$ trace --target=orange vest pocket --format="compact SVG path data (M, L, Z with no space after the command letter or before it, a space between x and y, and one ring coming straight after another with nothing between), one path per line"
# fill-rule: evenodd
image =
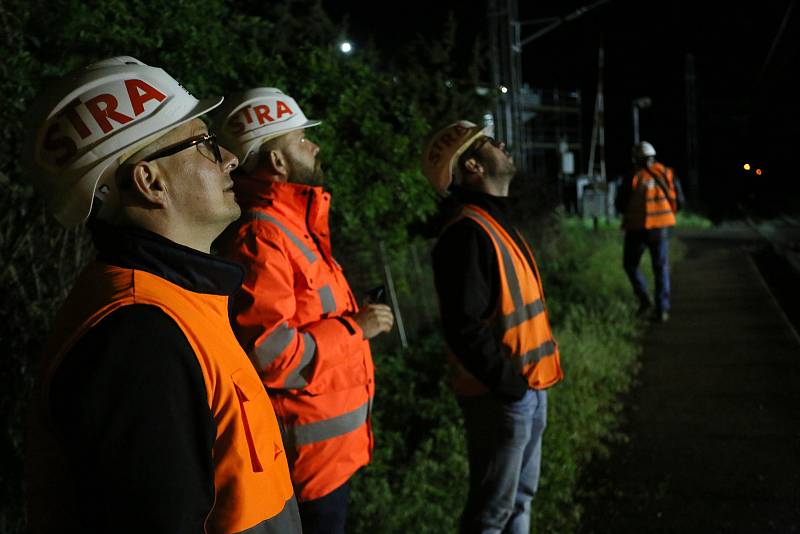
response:
M268 468L283 452L276 420L271 409L271 405L263 385L258 379L254 369L238 369L231 376L239 403L239 409L243 433L242 437L246 442L250 455L252 466L254 472L261 472Z

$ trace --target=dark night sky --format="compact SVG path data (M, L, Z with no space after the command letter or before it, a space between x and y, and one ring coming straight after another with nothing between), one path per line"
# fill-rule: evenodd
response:
M635 2L628 0L614 0L528 45L523 50L523 79L535 88L579 88L583 91L586 118L585 127L589 131L597 77L597 45L604 44L606 57L605 92L608 173L612 176L626 171L632 134L630 100L640 96L651 96L654 106L641 112L641 136L655 144L661 158L682 173L686 173L686 126L684 66L686 53L693 53L696 63L701 184L708 194L739 197L743 190L787 189L800 196L791 168L795 141L800 138L800 107L793 87L799 64L800 8L793 7L784 32L762 76L765 62L791 0L733 5L721 2L675 1ZM432 36L441 28L447 12L452 9L458 19L461 38L469 43L471 34L485 30L486 3L482 0L427 2L415 0L393 3L364 3L353 0L329 0L323 3L337 19L349 13L351 33L357 44L371 37L386 55L399 44L417 35ZM520 20L563 15L591 2L567 1L519 2ZM768 171L759 180L743 176L740 165L746 160L754 160Z

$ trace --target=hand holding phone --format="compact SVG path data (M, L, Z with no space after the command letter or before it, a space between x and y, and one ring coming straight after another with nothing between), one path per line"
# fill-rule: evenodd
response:
M387 298L385 286L381 285L368 291L362 309L352 317L362 330L365 339L370 339L381 333L390 331L394 322L394 317L390 307L386 304Z
M365 299L365 304L386 304L386 289L384 285L381 285L369 290Z

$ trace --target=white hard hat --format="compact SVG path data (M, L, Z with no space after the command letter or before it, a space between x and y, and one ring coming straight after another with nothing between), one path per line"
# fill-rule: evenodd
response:
M174 128L211 110L222 102L221 96L200 101L187 92L180 84L162 69L148 66L133 57L119 56L100 61L73 73L54 83L38 98L29 114L32 126L30 139L24 147L23 161L34 185L44 197L50 210L63 226L72 227L84 221L90 215L94 197L102 201L99 216L111 213L118 203L118 194L113 173L128 157Z
M435 190L441 195L446 195L447 191L453 180L453 174L459 172L455 165L458 159L478 137L491 134L492 130L491 126L481 127L469 121L461 120L445 127L436 132L431 138L423 152L422 161L422 172L428 179Z
M642 142L636 144L633 148L633 157L636 159L640 159L648 157L656 157L656 152L652 144L643 140Z
M294 99L275 88L261 87L228 96L224 104L215 114L215 124L217 124L220 144L235 154L243 166L249 156L253 154L263 142L291 131L315 126L322 123L318 120L308 120Z

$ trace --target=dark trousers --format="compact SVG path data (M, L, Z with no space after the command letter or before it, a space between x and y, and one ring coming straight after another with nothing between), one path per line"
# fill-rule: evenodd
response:
M669 241L669 232L667 227L647 230L629 230L625 234L623 257L623 265L637 297L641 303L649 303L647 282L639 267L640 260L645 250L649 250L650 254L655 281L655 303L659 311L668 311L670 307L670 288L668 259Z
M497 400L489 394L472 397L459 397L458 401L464 417L469 464L469 492L467 502L461 518L460 534L530 534L531 504L538 487L541 463L542 436L546 426L547 408L547 392L543 390L529 390L521 400L510 402Z
M349 486L347 482L334 491L320 498L299 503L299 510L304 534L345 534L345 529L349 495Z

